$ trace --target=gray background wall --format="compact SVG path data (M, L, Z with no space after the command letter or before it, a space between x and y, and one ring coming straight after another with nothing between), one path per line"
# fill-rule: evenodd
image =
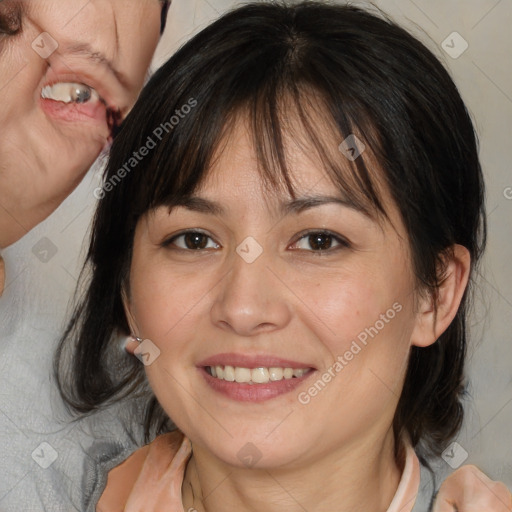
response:
M476 306L471 318L472 335L469 369L471 399L467 405L467 418L454 453L460 458L467 452L465 463L475 463L492 478L502 480L512 489L512 443L510 433L512 425L512 276L509 265L512 258L512 186L510 133L512 117L512 66L510 54L512 43L512 0L381 0L374 3L422 39L449 68L474 118L481 145L481 156L487 183L487 202L489 218L489 240L476 295ZM30 389L30 412L51 421L56 398L48 392L51 357L56 340L63 327L69 300L74 291L83 255L83 243L95 203L92 192L99 182L99 165L96 165L73 195L46 221L17 243L3 252L7 268L7 289L0 303L3 357L0 363L0 371L16 363L16 376L7 381L4 372L0 372L0 413L10 418L3 420L21 440L34 430L25 410L14 412L23 395ZM170 13L169 26L155 58L155 68L191 35L236 3L226 0L174 0ZM443 50L441 43L455 30L468 42L468 48L455 60ZM438 470L443 476L452 470L447 462L440 461ZM41 248L50 250L51 260L41 256ZM463 48L455 39L452 51ZM19 479L25 478L21 469Z

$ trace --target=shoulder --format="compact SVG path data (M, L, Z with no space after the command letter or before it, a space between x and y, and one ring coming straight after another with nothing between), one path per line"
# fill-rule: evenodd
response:
M158 437L148 445L144 446L136 451L122 463L110 471L105 489L97 505L97 512L122 512L125 506L131 492L145 464L149 464L157 470L159 466L162 467L169 465L169 460L173 459L183 440L183 436L180 432L176 431Z

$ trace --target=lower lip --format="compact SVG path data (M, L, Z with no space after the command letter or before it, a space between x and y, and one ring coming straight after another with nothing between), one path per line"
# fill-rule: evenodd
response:
M273 381L263 384L250 384L246 383L230 382L213 377L203 367L199 369L207 384L215 391L235 401L248 402L262 402L292 392L316 372L312 369L302 377Z
M100 102L93 104L84 103L82 104L66 104L62 102L49 99L41 98L41 105L44 112L49 116L58 120L70 122L91 122L104 125L106 127L108 126L107 119L107 110L105 105Z

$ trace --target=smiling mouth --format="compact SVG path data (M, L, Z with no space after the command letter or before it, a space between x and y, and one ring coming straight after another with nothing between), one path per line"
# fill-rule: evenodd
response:
M213 366L208 366L204 367L207 374L216 379L228 382L232 382L258 385L281 381L301 378L313 371L312 368L269 367L265 367L249 368L226 365L217 365Z

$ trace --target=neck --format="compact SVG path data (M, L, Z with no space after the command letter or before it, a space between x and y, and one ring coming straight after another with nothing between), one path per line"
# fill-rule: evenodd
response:
M187 468L183 488L184 509L200 512L219 512L227 510L238 510L242 512L273 511L311 512L330 510L338 512L348 512L373 510L384 511L389 507L399 483L404 465L395 460L393 435L391 430L382 438L360 440L351 445L303 465L297 465L292 468L242 469L225 465L194 446L194 453Z

